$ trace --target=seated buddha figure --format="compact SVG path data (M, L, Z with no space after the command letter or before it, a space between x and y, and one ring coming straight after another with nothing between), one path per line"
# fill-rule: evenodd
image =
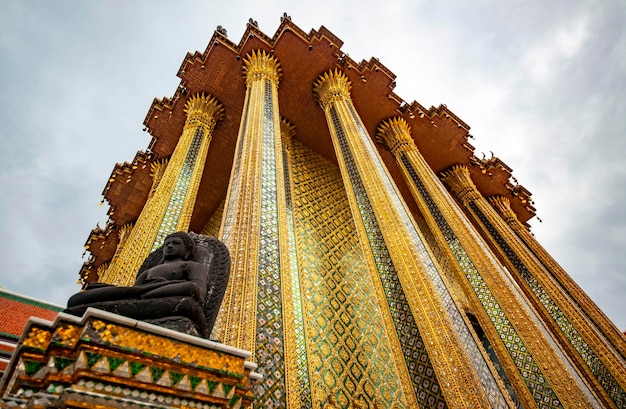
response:
M64 312L82 317L88 308L98 309L151 323L193 335L208 337L215 321L226 287L230 270L230 259L228 250L222 242L212 237L181 232L176 232L167 236L162 247L152 252L145 260L137 275L135 283L131 286L118 286L102 283L90 283L85 290L70 297L68 301L68 307Z
M129 299L141 299L158 298L174 296L185 296L192 297L200 303L204 302L207 289L208 266L189 259L194 249L194 242L188 234L183 232L177 232L166 236L162 250L162 260L158 264L143 271L138 275L135 283L130 287L121 287L100 283L91 283L84 291L74 295L68 300L68 307L72 307L97 302L115 301Z

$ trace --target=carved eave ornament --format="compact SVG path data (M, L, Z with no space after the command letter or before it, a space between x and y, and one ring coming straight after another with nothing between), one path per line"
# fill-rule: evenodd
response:
M149 152L140 151L136 155L134 159L131 163L116 164L103 191L104 200L106 200L110 206L107 214L116 226L121 226L129 222L135 221L139 215L147 199L152 183L150 165L153 160L153 155Z
M536 210L533 205L534 203L531 198L531 192L518 183L517 179L512 176L512 169L500 159L491 153L491 157L487 158L484 155L483 158L472 157L468 167L472 178L477 187L484 197L501 196L507 197L510 202L512 210L516 213L518 220L527 226L530 219L535 216Z

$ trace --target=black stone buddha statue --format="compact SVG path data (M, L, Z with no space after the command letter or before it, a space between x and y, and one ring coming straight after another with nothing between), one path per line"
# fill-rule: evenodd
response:
M214 324L226 287L230 270L230 260L228 251L225 245L217 239L192 233L177 232L167 236L162 247L156 250L147 257L137 275L134 285L129 287L122 287L101 283L91 283L83 291L72 296L68 301L68 307L65 312L80 316L90 307L100 309L155 324L182 332L207 338Z

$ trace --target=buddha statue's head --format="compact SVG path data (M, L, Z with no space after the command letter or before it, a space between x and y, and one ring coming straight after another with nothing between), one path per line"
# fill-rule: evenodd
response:
M193 240L189 234L181 231L172 233L165 237L163 248L163 259L178 258L185 260L189 260L192 256L195 245Z

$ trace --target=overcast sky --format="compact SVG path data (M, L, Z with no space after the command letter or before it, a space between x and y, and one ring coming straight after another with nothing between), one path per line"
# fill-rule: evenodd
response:
M358 61L375 56L397 76L396 94L408 102L416 100L426 107L443 103L472 127L477 156L491 151L511 167L517 180L532 192L539 218L531 221L534 235L622 330L626 330L626 250L626 218L623 206L626 189L626 2L622 0L586 1L498 1L476 0L438 2L417 0L284 2L214 1L57 1L1 0L0 9L0 287L62 305L79 287L75 284L82 261L83 246L91 229L106 222L106 207L98 207L102 191L115 163L133 160L136 151L146 149L150 139L141 124L154 97L172 96L179 80L175 75L187 51L204 50L217 25L225 27L231 40L238 44L250 16L258 21L261 31L273 36L285 11L304 32L323 25L345 42L342 50Z

